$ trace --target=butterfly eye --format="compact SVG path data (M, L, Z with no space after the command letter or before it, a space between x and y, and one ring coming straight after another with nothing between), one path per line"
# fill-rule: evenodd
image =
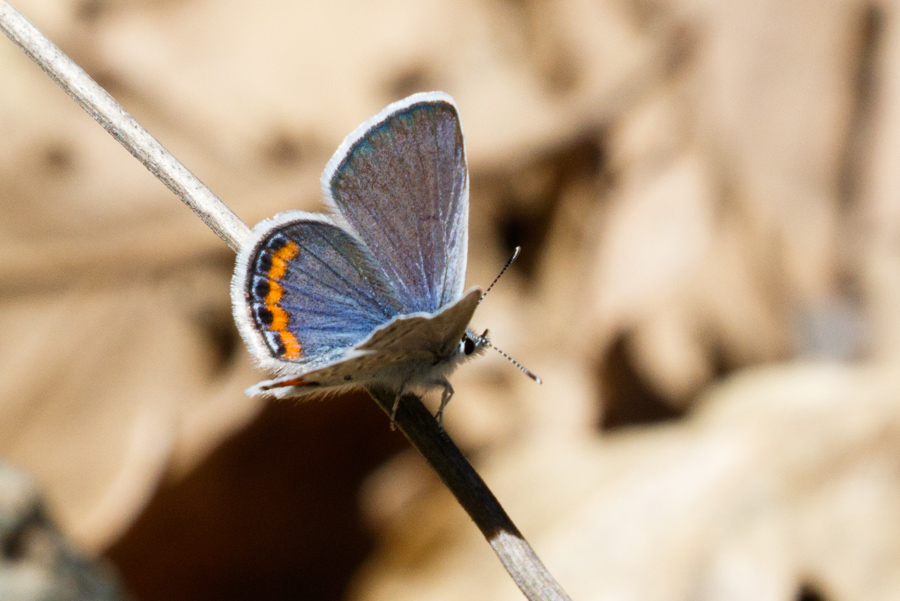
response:
M470 337L466 335L461 342L462 350L465 355L471 355L476 349L476 345L474 340Z

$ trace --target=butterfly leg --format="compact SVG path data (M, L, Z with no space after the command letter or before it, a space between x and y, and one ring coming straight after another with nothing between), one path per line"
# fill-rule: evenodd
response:
M444 387L441 400L440 406L436 415L439 427L443 428L442 423L444 409L454 395L454 391L448 380L444 379L436 384L442 385Z
M407 382L403 382L399 388L396 395L392 410L390 417L390 427L392 431L396 430L396 422L395 420L401 397L405 389L406 383Z

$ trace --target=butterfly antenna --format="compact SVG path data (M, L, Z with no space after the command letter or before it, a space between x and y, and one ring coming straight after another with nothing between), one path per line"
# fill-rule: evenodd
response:
M483 344L495 350L515 366L523 373L539 384L543 383L542 382L541 378L529 370L502 350L491 344L483 335L482 340Z
M517 257L520 251L520 247L516 246L513 253L499 273L489 287L485 291L480 298L478 302L479 304L483 300L504 274L514 261Z
M543 383L541 378L529 370L502 350L490 343L487 338L487 329L481 337L481 341L484 345L493 349L515 366L523 373L539 384ZM522 247L516 246L512 254L500 272L478 300L479 304L487 295L516 259Z

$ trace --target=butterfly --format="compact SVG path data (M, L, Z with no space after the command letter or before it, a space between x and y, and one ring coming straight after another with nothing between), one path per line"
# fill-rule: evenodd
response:
M447 377L459 364L490 347L486 333L479 335L467 328L483 293L478 287L464 291L468 235L468 174L463 134L455 101L442 92L418 93L392 104L362 124L345 139L327 165L321 179L322 192L331 214L285 211L254 226L250 240L238 255L231 290L235 319L243 339L259 366L278 375L247 389L250 395L264 394L281 398L298 397L376 384L398 392L426 388L443 390L438 418L454 393Z

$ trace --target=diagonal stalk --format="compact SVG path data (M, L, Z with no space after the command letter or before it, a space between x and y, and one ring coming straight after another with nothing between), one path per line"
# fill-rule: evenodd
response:
M0 0L0 29L90 115L197 214L202 220L237 253L249 237L250 229L232 211L59 48L5 0ZM407 394L402 397L394 422L436 471L487 539L513 579L530 601L566 601L570 599L552 577L481 478L415 395ZM371 389L370 394L389 416L394 404L396 393L383 389Z

